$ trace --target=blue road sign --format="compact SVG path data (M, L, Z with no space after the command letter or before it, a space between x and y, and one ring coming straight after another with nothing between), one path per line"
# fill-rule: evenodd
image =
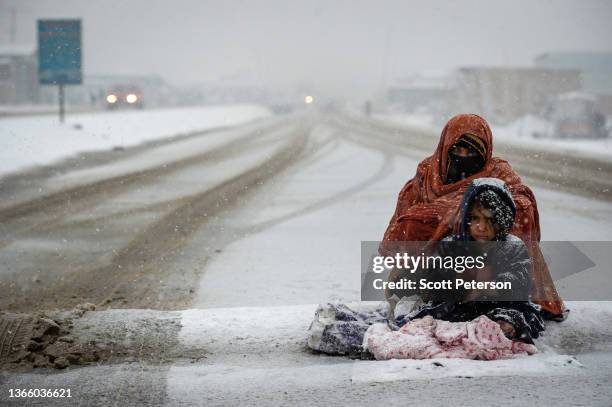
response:
M81 84L82 80L81 64L82 66L81 57L82 50L81 43L81 20L75 19L68 20L38 20L38 47L39 69L39 80L40 84L55 84L59 85L72 84Z

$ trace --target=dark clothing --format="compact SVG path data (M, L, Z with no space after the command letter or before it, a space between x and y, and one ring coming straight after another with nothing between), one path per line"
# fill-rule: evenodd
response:
M528 299L531 288L531 264L526 247L522 241L513 235L508 235L505 242L495 242L496 248L487 258L486 264L492 268L493 281L512 283L512 290L505 292L501 290L496 290L493 296L484 291L477 301L461 302L468 292L464 290L437 291L430 293L421 293L421 297L428 301L425 305L410 313L396 318L396 324L401 326L409 320L430 315L435 318L455 322L469 321L481 315L485 315L494 321L503 320L513 325L516 334L513 338L531 344L533 338L537 338L544 329L540 306L533 303ZM436 270L427 278L439 281L457 275L454 270ZM450 240L445 239L440 244L438 255L449 255L444 250L445 243L452 244Z
M457 234L448 236L433 246L435 254L442 257L449 256L485 256L485 263L489 281L502 282L508 282L512 284L512 288L508 293L498 289L493 295L483 292L479 299L484 300L489 299L499 301L528 301L532 286L531 269L531 261L527 247L521 239L509 233L513 226L516 213L516 207L511 194L503 181L495 178L481 178L473 181L469 184L460 204L460 227ZM469 231L470 225L470 214L475 202L478 202L491 212L491 221L496 232L494 241L482 243L475 242ZM464 276L455 272L456 270L435 269L427 270L429 278L437 280ZM460 300L465 298L466 292L459 290L452 290L453 299ZM451 298L435 298L425 295L425 300L446 300Z
M497 290L493 292L480 291L480 300L512 301L528 301L530 296L532 282L531 275L531 262L527 248L523 241L511 234L503 237L504 240L492 242L485 248L480 247L479 243L471 241L467 242L459 241L457 237L448 236L436 244L433 255L444 258L448 256L456 258L462 256L469 256L473 257L484 256L485 268L482 272L478 270L476 276L480 273L489 272L489 277L485 280L503 283L511 283L512 290ZM434 268L421 271L420 275L431 281L455 280L460 278L470 280L466 275L470 272L458 273L454 269ZM468 290L461 288L456 288L452 290L442 291L438 290L430 292L422 291L419 294L424 301L435 300L461 300L468 294Z
M436 290L421 293L421 298L428 302L404 316L396 316L396 323L400 326L411 320L429 315L435 318L453 322L469 321L481 315L485 315L494 321L502 320L513 325L515 332L514 339L530 343L544 330L544 326L539 306L532 303L529 296L532 282L531 273L531 262L527 247L521 239L508 233L513 224L516 210L511 194L500 179L482 178L473 181L468 187L461 203L461 227L458 234L446 237L435 246L434 254L438 256L453 256L486 254L485 268L476 272L488 274L487 281L512 283L512 290L473 291L455 289L447 291ZM474 242L469 233L469 214L475 200L483 203L492 213L492 222L496 231L495 241L480 243ZM453 269L426 269L428 280L439 281L464 277Z
M309 335L308 346L313 350L333 355L347 355L353 358L367 359L371 356L364 352L362 345L365 333L373 323L387 323L388 303L382 303L373 309L354 310L345 304L337 303L329 303L318 308L313 321L309 329Z
M492 156L493 146L493 137L490 127L483 118L472 114L463 114L452 117L442 131L438 145L434 153L419 163L416 173L404 186L399 194L395 211L392 216L378 252L384 256L396 254L387 247L389 242L403 241L408 242L422 241L426 242L439 241L449 234L459 234L460 204L467 187L471 181L485 177L497 178L504 181L510 190L516 207L516 219L511 232L527 243L532 261L532 300L541 305L551 318L563 319L565 307L557 292L546 263L537 243L540 239L539 216L535 197L530 188L523 184L519 176L505 160ZM447 182L449 168L450 152L461 139L471 143L471 146L484 156L484 165L482 170L462 180L452 183ZM403 276L401 270L394 269L389 276L389 281L399 281ZM394 296L403 297L395 290L386 290L385 294L392 304L395 302ZM466 140L466 134L473 136Z

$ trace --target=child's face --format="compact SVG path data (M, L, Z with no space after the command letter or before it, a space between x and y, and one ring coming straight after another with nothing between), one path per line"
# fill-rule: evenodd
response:
M491 211L482 207L481 205L477 203L472 208L469 215L469 231L473 239L480 242L489 241L493 240L495 236L495 231L493 226L492 215Z

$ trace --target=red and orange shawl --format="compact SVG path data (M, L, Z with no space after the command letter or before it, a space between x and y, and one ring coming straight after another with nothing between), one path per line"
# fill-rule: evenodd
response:
M493 147L491 130L488 124L482 117L472 114L461 114L451 118L442 131L439 143L434 154L419 163L415 176L405 184L399 194L396 208L384 236L383 241L437 241L450 234L458 231L460 202L468 184L474 179L484 177L494 177L504 181L512 194L517 209L513 233L527 243L532 261L532 275L533 281L532 298L553 316L562 317L565 308L562 300L557 292L539 247L528 242L540 242L539 217L535 198L531 189L522 183L521 179L508 162L500 158L492 156ZM456 183L445 185L447 163L449 150L463 134L469 134L476 137L485 145L485 164L482 171Z

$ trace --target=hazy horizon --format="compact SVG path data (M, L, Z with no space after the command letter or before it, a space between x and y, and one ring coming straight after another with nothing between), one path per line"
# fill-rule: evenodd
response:
M315 89L329 95L360 95L372 93L394 80L416 72L449 71L462 65L495 65L530 66L537 54L550 51L611 51L612 25L612 1L581 1L533 2L524 0L502 3L482 1L453 2L445 1L425 6L421 2L389 1L286 2L278 1L253 2L234 0L220 2L187 0L172 2L138 0L126 2L115 0L92 3L75 0L0 0L0 44L10 43L11 34L11 13L16 12L16 44L36 44L35 21L40 18L83 18L84 74L159 75L172 84L183 85L213 81L245 83L276 89L301 87Z

